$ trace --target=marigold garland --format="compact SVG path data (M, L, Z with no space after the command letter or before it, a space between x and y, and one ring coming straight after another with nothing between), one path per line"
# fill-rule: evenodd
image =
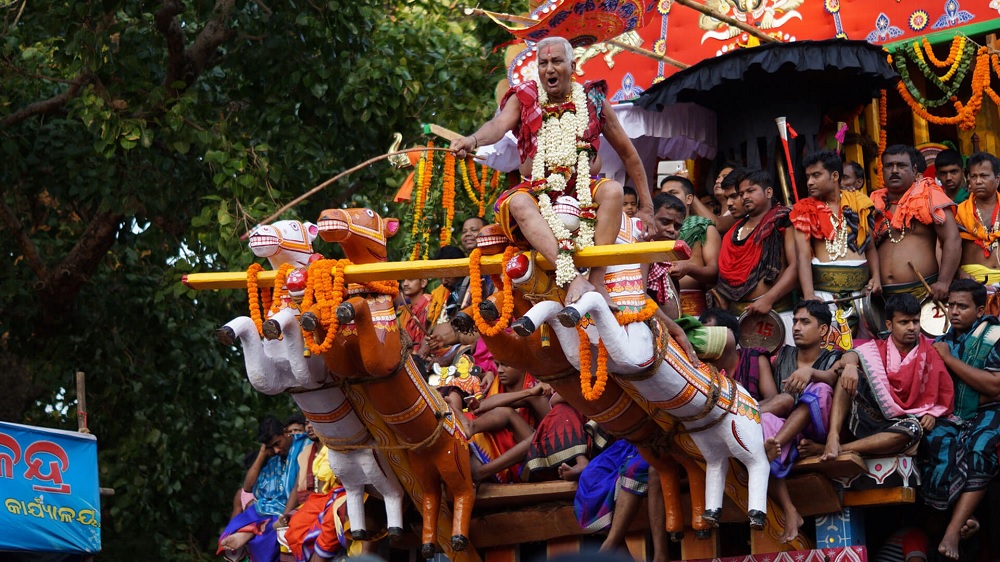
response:
M651 318L655 314L659 307L656 302L651 299L647 298L643 309L634 312L623 310L614 313L619 324L623 326L635 322L643 322Z
M296 268L294 265L289 263L284 263L277 270L274 281L274 287L270 305L266 307L272 315L278 312L283 308L283 299L288 294L288 290L286 286L286 279L289 272Z
M965 36L959 35L953 39L948 58L944 61L938 60L933 52L932 47L929 41L926 37L922 38L922 46L928 60L938 68L943 68L952 66L964 48L966 39Z
M262 335L262 316L259 298L258 282L257 279L259 272L263 270L263 266L258 263L252 263L248 268L246 273L249 309L250 316L256 326L258 333Z
M453 222L455 211L455 175L456 159L454 153L450 152L445 152L444 164L442 194L442 205L445 210L445 220L440 233L440 246L445 246L450 244L452 235Z
M480 334L491 337L499 334L509 327L510 322L513 318L514 300L512 293L513 286L506 267L517 252L517 248L509 245L505 250L503 257L501 278L502 282L501 293L503 301L500 305L500 318L491 326L482 318L479 306L483 299L481 271L480 266L481 252L479 248L474 249L469 257L470 279L470 288L472 296L472 308L475 324Z
M585 329L577 325L577 330L580 342L579 358L580 362L580 371L581 393L586 400L595 401L601 397L606 387L608 376L607 365L608 353L603 341L598 341L598 362L596 374L591 375L591 355L590 342Z
M312 332L302 330L307 349L313 354L321 354L331 350L340 326L336 316L336 308L342 303L347 292L344 276L345 267L352 264L348 259L334 260L324 259L312 263L309 268L306 288L301 307L304 312L313 308L317 309L320 325L326 329L324 340L320 343L316 342ZM395 297L398 293L398 283L391 281L360 282L360 285L372 293L389 295Z
M426 219L424 211L433 174L434 151L425 151L421 156L418 166L418 172L416 184L417 188L417 193L415 197L413 215L413 222L411 226L411 235L415 242L410 258L415 261L420 255L422 244L425 257L429 250L426 246L430 234L424 226ZM433 142L429 142L427 147L433 147ZM419 240L417 234L422 233Z
M957 125L963 130L974 130L976 125L976 116L981 108L984 95L989 95L994 102L1000 101L999 97L990 85L991 67L1000 74L1000 64L993 60L987 47L980 47L976 50L975 65L972 75L971 90L972 94L967 102L963 103L954 96L964 78L963 67L967 70L970 64L964 61L959 66L959 71L955 75L952 88L945 88L936 83L947 94L952 94L949 98L957 113L949 118L929 114L927 107L934 107L937 100L928 101L913 93L908 83L908 76L901 72L903 79L897 85L897 89L903 99L914 113L931 123L942 125ZM970 52L969 43L964 37L958 36L953 42L952 49L956 50L958 44L964 47L962 52ZM916 57L918 66L922 63L922 57ZM900 68L901 61L897 60L895 65ZM930 61L935 64L939 62L935 60ZM955 56L960 60L965 57ZM959 64L956 60L952 64Z
M480 205L480 200L475 189L475 184L474 180L470 180L469 169L470 165L467 158L458 162L465 192L473 203L477 205ZM477 178L473 167L472 178Z

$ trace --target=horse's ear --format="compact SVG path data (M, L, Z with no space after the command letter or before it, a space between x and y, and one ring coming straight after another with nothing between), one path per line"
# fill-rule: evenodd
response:
M394 218L386 218L384 220L385 228L384 227L386 239L393 236L398 233L400 225L399 219Z
M317 237L318 233L318 226L313 223L309 222L304 222L303 225L304 228L309 241L312 242Z

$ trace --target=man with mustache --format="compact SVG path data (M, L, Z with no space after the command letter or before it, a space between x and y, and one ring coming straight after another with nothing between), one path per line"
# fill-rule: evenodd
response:
M954 216L955 204L931 178L915 179L924 159L912 146L892 145L883 152L883 173L885 188L872 192L871 197L881 217L876 219L875 239L878 252L882 290L887 296L902 293L909 293L920 299L927 295L920 276L930 285L933 299L943 301L947 299L949 286L957 271L961 255L961 244ZM940 264L936 256L939 241L941 246Z
M474 133L451 144L457 156L463 158L480 146L497 142L510 130L517 138L523 182L500 195L495 206L497 221L511 240L535 249L556 266L556 284L566 289L565 303L574 303L584 292L596 290L614 307L605 287L605 268L592 268L589 273L575 270L571 255L575 250L590 244L599 245L614 244L620 228L623 203L623 187L618 181L595 178L601 167L597 152L602 134L619 155L639 197L638 216L647 227L652 221L652 200L643 164L607 99L607 85L602 81L581 86L573 81L576 65L572 46L564 37L547 37L537 43L538 81L528 80L511 88L501 101L499 114ZM553 209L562 195L572 197L580 203L580 228L574 235L561 221Z
M774 310L779 313L785 326L786 343L792 344L792 291L798 286L797 263L794 235L789 219L789 207L772 204L773 188L770 175L761 169L746 173L738 185L738 194L746 215L724 236L719 259L719 281L714 291L724 299L730 312L736 315L744 313L764 315Z
M967 182L961 154L953 149L947 149L937 154L934 161L935 169L935 176L940 183L945 193L957 204L961 203L971 197Z

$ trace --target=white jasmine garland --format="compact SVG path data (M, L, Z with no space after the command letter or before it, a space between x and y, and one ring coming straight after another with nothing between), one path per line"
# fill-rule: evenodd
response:
M582 140L589 121L586 95L582 86L574 81L570 92L575 111L565 111L560 115L543 115L543 123L537 135L538 147L532 166L532 178L537 179L545 178L545 191L539 195L539 210L558 241L559 249L556 266L556 283L563 287L578 275L572 257L573 249L579 250L593 245L596 216L596 210L590 188L590 159L589 144ZM565 192L568 181L575 171L577 195L581 211L581 221L575 239L553 210L548 192ZM540 81L538 87L538 102L544 108L548 103L548 95Z

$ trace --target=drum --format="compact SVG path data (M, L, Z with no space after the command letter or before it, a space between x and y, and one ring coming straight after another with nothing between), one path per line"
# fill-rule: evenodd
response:
M885 322L885 299L880 295L876 295L868 293L856 301L860 309L860 317L873 337L883 337L888 333Z
M950 323L947 310L941 310L933 300L929 299L925 299L921 304L920 324L921 332L928 337L935 338L944 335L950 328Z
M771 310L768 314L749 314L745 312L739 316L739 338L741 346L745 348L754 347L765 348L770 354L779 349L785 342L785 327L779 315Z

